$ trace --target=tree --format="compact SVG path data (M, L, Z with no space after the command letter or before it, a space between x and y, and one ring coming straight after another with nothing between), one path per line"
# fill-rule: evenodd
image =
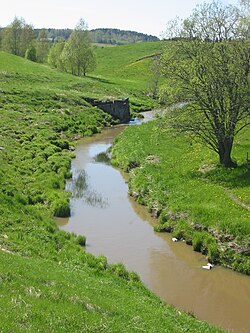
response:
M60 38L56 40L50 49L48 57L48 62L50 66L56 68L60 70L62 70L64 69L64 65L62 57L62 53L64 49L65 45L65 40L62 38Z
M33 26L28 24L24 23L21 33L20 40L20 56L24 57L28 48L32 45L35 38L35 34L33 28Z
M38 61L37 60L36 53L36 48L34 44L35 43L31 44L30 45L26 51L25 56L25 58L34 62Z
M70 37L65 46L63 52L62 57L67 67L69 67L72 73L72 74L80 76L82 73L85 77L87 71L93 70L95 66L95 59L88 30L87 31L87 26L83 19L80 20L73 32L71 33Z
M190 132L200 139L219 155L220 163L227 167L237 166L231 157L231 153L235 136L244 128L250 124L250 118L249 105L250 101L249 92L249 71L250 59L249 36L245 28L246 24L242 25L242 17L239 10L232 6L224 6L219 2L212 2L196 7L191 17L181 22L179 39L171 44L171 50L166 50L162 59L163 70L173 86L182 96L188 102L186 106L173 112L172 125L182 131Z
M3 49L6 51L16 55L20 55L20 42L22 29L24 24L24 20L23 19L19 19L15 17L12 23L4 29L3 36L3 42L2 40L3 45Z
M15 17L12 23L4 29L3 33L2 42L2 48L6 51L19 56L25 56L25 53L28 48L30 44L34 39L34 34L33 27L30 25L26 24L25 20L22 18L18 19L20 18Z
M43 63L47 62L47 59L51 45L51 42L49 38L48 37L47 30L45 29L41 29L39 33L39 35L36 42L36 52L37 60L39 63Z
M151 65L151 72L152 74L151 79L149 83L150 93L153 99L157 99L159 91L159 87L161 74L161 68L160 59L160 55L155 55Z

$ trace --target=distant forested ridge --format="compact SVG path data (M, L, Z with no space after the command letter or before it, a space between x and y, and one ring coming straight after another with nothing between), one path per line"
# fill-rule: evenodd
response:
M47 30L46 28L48 38L49 38L53 41L58 39L60 38L64 38L62 39L67 40L70 36L73 30L74 29L60 29L48 28ZM43 29L34 29L34 30L36 37L38 37L40 32Z
M130 44L138 42L147 42L156 41L160 40L156 36L148 35L143 33L139 33L134 31L129 31L117 29L99 28L101 29L94 29L89 31L92 42L95 43L110 44L117 45ZM63 38L67 40L73 30L71 29L56 29L48 28L47 31L48 37L53 41L59 38ZM41 29L35 29L36 36L38 36Z
M155 36L145 34L136 32L134 31L128 31L116 29L110 29L105 28L101 29L96 29L90 30L90 34L91 38L94 43L113 44L115 45L136 43L137 42L145 42L158 41L159 39Z

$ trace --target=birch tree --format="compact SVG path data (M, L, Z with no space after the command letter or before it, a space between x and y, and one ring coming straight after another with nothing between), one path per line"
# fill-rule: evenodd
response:
M87 26L84 20L80 18L80 20L76 27L71 34L69 39L66 44L62 56L66 64L66 66L70 68L72 74L80 76L81 75L86 75L87 71L93 70L95 66L95 59L88 30L87 31Z

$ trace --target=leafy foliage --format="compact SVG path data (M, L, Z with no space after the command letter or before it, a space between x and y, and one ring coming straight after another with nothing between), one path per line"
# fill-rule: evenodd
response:
M24 19L15 17L12 23L8 26L2 31L2 49L13 54L20 56L24 56L26 51L35 37L32 26L27 24L26 23Z
M182 22L177 41L171 44L172 48L167 50L162 58L163 70L165 74L172 83L172 90L176 90L188 104L178 112L174 109L172 125L182 131L190 132L201 140L219 155L220 163L230 168L237 165L231 158L231 153L235 136L246 126L250 125L249 110L249 83L250 57L247 27L242 25L243 19L239 10L232 6L224 6L219 2L215 1L196 7L191 17Z
M95 60L94 55L92 49L91 42L87 28L85 22L81 19L76 27L73 31L65 45L62 52L61 57L64 63L64 67L66 70L69 68L72 74L80 76L81 74L85 76L87 71L92 71L95 66Z

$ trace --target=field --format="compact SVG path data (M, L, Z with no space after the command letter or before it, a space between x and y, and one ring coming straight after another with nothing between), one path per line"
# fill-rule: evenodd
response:
M202 252L214 263L223 265L250 275L250 260L249 256L250 240L250 175L246 163L246 154L250 146L250 132L248 128L238 136L235 143L233 154L239 165L237 169L228 169L218 166L218 159L216 155L202 145L183 135L177 135L172 131L164 131L160 119L153 122L143 124L139 126L127 128L117 139L112 150L113 164L129 172L130 176L129 185L130 193L140 203L147 206L148 210L158 218L158 225L154 228L158 231L165 231L172 232L174 237L186 240L186 243L192 245L194 250Z
M127 83L128 79L121 80L120 87L115 83L109 84L110 77L105 78L105 71L92 77L82 78L74 77L5 53L0 52L0 180L1 184L0 193L0 314L1 332L129 332L187 332L217 332L222 331L164 304L144 287L135 273L127 272L123 264L108 265L106 258L93 256L84 251L85 235L70 234L59 230L53 220L53 216L68 216L70 212L69 199L71 193L64 191L66 179L70 177L70 164L73 157L76 139L98 132L105 126L109 126L112 122L110 116L86 103L84 97L106 98L129 95L132 90L136 99L146 108L147 97L139 98L143 86ZM144 55L153 54L150 48Z
M115 86L120 92L121 96L129 97L132 111L152 109L157 103L150 98L152 91L152 83L154 80L154 75L151 70L152 65L152 61L162 50L163 46L161 42L149 42L147 43L140 43L121 46L96 48L95 52L97 60L97 68L93 74L101 80L103 79L110 87Z

